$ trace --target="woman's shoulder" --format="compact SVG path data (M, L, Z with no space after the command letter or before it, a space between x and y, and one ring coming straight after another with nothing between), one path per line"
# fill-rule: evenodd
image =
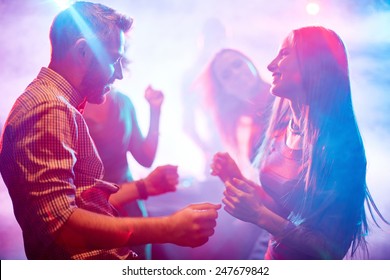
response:
M128 95L121 91L117 89L113 89L109 94L108 97L113 105L121 107L126 107L133 108L134 106L132 101Z

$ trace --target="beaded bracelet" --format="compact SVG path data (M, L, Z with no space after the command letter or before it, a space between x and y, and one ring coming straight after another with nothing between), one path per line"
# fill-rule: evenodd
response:
M144 200L148 198L148 193L146 189L146 186L144 180L138 180L137 182L136 180L136 184L135 182L140 198L141 199L143 199Z

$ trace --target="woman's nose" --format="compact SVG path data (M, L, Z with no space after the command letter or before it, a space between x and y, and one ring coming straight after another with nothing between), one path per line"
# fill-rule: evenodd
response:
M276 60L277 59L275 59L271 61L267 67L267 69L271 72L275 71L277 67Z

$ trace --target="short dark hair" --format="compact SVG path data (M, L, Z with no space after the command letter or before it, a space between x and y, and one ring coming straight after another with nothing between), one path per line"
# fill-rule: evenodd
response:
M101 4L81 1L80 0L58 14L53 21L50 31L50 40L52 49L51 58L52 60L62 58L66 52L78 39L87 37L91 35L94 36L104 43L108 41L111 34L118 29L126 33L131 28L133 21L131 18L119 13L113 9Z

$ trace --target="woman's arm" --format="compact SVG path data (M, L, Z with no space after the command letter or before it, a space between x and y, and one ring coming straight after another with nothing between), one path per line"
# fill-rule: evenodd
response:
M261 188L242 180L234 179L231 181L227 181L223 201L226 211L238 219L255 224L271 233L277 241L282 243L306 255L311 256L316 259L342 259L347 252L352 241L351 222L344 210L334 205L329 207L328 210L323 212L316 226L309 222L305 221L297 226L270 208L266 206L266 201L263 196Z
M169 165L162 165L164 166L159 166L155 169L144 179L136 181L128 182L124 183L119 186L119 190L115 193L111 194L109 200L112 205L117 209L120 214L126 216L125 211L123 210L126 205L138 199L145 199L149 196L153 196L165 193L170 192L176 191L176 187L178 183L179 176L177 170L177 166Z
M131 113L132 128L132 132L128 149L134 157L142 166L146 167L150 167L154 161L157 149L159 136L160 115L161 111L161 107L164 97L163 93L161 91L155 90L150 86L145 90L145 99L149 102L150 108L150 122L148 132L145 138L143 136L140 129L134 109Z

